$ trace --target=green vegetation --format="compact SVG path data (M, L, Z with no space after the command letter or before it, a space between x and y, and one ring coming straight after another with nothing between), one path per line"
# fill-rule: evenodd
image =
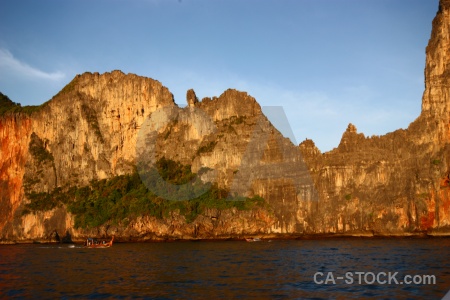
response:
M428 193L421 193L416 196L420 199L430 199L431 197L432 196Z
M75 91L76 84L77 84L79 74L74 79L65 86L64 87L64 88L57 93L53 98L67 94L71 93L71 92Z
M12 101L5 95L1 93L0 94L0 114L1 114L13 108L20 107L20 104Z
M46 161L50 161L50 162L54 161L53 155L47 150L45 149L45 145L43 141L33 132L31 135L31 140L29 146L29 150L33 157L40 163L42 163Z
M243 123L246 119L246 116L242 116L236 117L238 116L232 116L230 119L230 124L234 124L238 125Z
M7 113L23 113L30 114L34 112L39 110L42 106L26 106L22 107L20 103L16 103L11 100L5 95L0 92L0 116L4 115Z
M437 165L441 164L441 160L439 159L435 159L430 162L434 165Z
M171 121L166 128L163 134L164 134L164 140L168 140L167 139L171 134L173 130L177 125L178 123L178 119L174 119L176 120Z
M49 101L46 102L40 105L34 106L23 106L22 107L20 103L16 103L9 99L9 97L0 92L0 116L4 115L8 113L23 113L29 115L40 110L47 105ZM77 82L77 78L75 78L61 90L58 94L53 97L64 95L69 93L75 90L75 87Z
M26 208L22 211L22 215L28 214L32 212L41 211L46 211L54 209L54 208L63 204L67 204L68 201L67 194L70 194L70 192L66 193L62 192L62 188L57 188L51 193L36 193L34 192L27 194L27 197L31 202L24 207ZM71 192L76 189L72 188Z
M212 152L217 143L217 141L212 141L207 144L200 147L199 148L196 153L197 155L197 156L203 153L207 153Z
M81 109L83 115L88 123L88 125L94 132L102 144L104 141L100 129L97 116L95 111L87 105L86 104L82 104Z
M143 215L152 216L160 219L169 217L171 213L177 212L185 217L187 223L193 221L208 208L225 209L235 208L239 210L249 210L255 207L267 207L267 203L260 197L227 199L228 191L220 188L216 185L212 185L208 191L195 199L183 201L170 201L157 196L144 185L138 173L134 172L133 174L119 176L106 180L94 180L87 186L76 188L74 187L64 191L59 188L50 193L33 193L26 195L31 202L25 206L23 214L39 211L46 211L65 204L71 213L75 215L75 226L79 228L94 228L106 223L126 225L131 220ZM181 184L191 181L196 175L190 171L190 166L186 166L174 161L163 158L158 161L156 165L160 174L166 181L176 184Z
M345 195L345 198L347 201L352 199L352 194L349 194Z
M77 81L76 78L70 82L65 86L64 87L57 95L62 94L66 94L71 92L75 90L76 82Z
M181 185L190 182L194 177L195 179L196 174L192 173L190 165L183 165L180 163L163 157L156 162L156 166L160 175L164 180L173 184Z

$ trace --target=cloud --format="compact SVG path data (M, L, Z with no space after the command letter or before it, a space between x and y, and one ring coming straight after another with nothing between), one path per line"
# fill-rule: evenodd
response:
M31 78L49 80L54 81L58 81L65 78L65 74L59 71L50 73L45 72L31 66L15 58L8 50L0 48L0 66L2 69L4 68L11 72L15 73L21 76L25 76Z

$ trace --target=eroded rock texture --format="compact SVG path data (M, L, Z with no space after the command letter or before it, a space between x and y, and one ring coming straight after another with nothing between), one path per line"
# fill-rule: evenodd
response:
M337 148L327 153L321 154L315 147L312 141L306 141L300 144L300 149L309 166L320 195L318 215L316 213L316 226L314 231L336 231L370 230L380 233L402 233L414 231L448 231L450 219L449 178L449 155L450 55L450 0L440 1L439 11L433 22L433 27L430 41L426 50L425 87L422 104L422 114L405 130L400 130L378 137L367 137L357 132L356 127L350 124Z
M243 92L228 89L218 98L198 100L193 89L187 92L188 106L182 109L177 107L169 90L154 80L116 71L100 75L88 73L78 76L38 111L31 113L7 113L0 117L0 240L48 240L65 234L77 240L89 235L114 235L124 240L139 240L173 238L214 238L243 237L248 235L345 233L394 234L405 235L417 232L450 233L450 0L441 0L426 53L425 84L421 114L409 127L381 136L366 137L350 123L337 149L322 154L309 139L296 146L278 132L262 113L255 99ZM256 208L245 211L208 209L191 222L175 212L161 220L144 215L122 225L107 224L91 230L75 229L73 217L63 205L47 211L22 215L23 206L29 202L27 195L33 192L50 192L56 188L88 185L91 180L108 178L133 172L136 164L136 145L141 128L148 117L163 108L173 112L158 130L154 155L192 165L192 171L201 174L203 181L214 181L233 195L249 196L260 195L269 203L270 208Z

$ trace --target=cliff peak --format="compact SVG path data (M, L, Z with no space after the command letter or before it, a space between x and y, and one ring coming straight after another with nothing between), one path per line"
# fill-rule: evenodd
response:
M313 140L306 138L304 141L299 144L299 148L304 158L306 156L309 160L315 157L316 156L321 154L321 153L320 149L318 149Z
M439 7L439 11L444 8L445 9L446 9L450 8L450 0L440 0Z
M356 126L351 123L349 123L348 128L347 126L346 132L353 133L357 133L357 129Z
M19 104L14 102L7 96L0 92L0 115L9 110L18 106L20 106Z
M195 92L193 89L189 89L187 92L186 98L188 106L191 107L195 106L198 102L199 102Z

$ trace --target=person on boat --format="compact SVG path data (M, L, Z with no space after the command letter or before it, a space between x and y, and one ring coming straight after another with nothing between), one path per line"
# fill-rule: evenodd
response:
M94 244L94 240L91 238L87 238L85 245L88 246L88 247L93 245Z

